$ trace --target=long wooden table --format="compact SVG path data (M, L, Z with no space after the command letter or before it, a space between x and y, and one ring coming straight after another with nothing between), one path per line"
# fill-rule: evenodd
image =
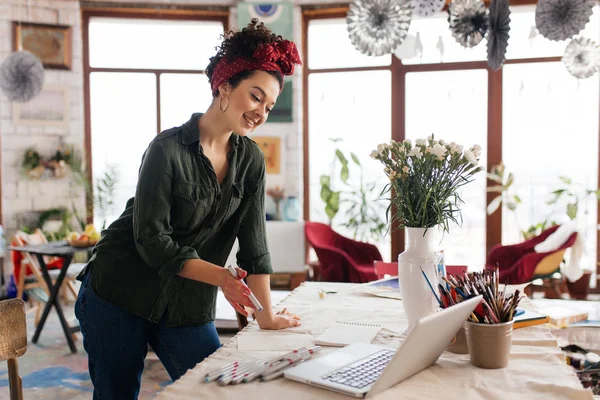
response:
M251 358L268 360L287 351L243 351L237 349L237 339L243 335L264 335L265 347L283 334L289 335L292 342L294 336L309 333L316 338L327 326L337 320L376 323L386 328L372 342L397 349L402 339L392 332L400 332L407 324L401 301L376 297L358 292L358 285L350 284L308 282L299 287L279 303L276 309L286 308L302 317L302 326L284 331L261 331L254 321L216 352L184 375L181 379L165 388L157 398L162 400L173 399L179 400L205 398L212 399L275 399L279 400L310 399L349 399L350 397L281 378L267 383L256 382L222 387L214 383L202 383L205 374L233 361ZM380 399L542 399L547 400L556 399L587 400L594 399L591 391L584 389L572 368L566 364L564 355L557 346L557 341L545 326L535 326L514 330L509 366L505 369L493 370L478 369L470 364L468 355L461 355L445 352L436 364L373 398ZM315 357L335 351L335 348L324 348ZM320 290L330 292L322 298L318 295Z

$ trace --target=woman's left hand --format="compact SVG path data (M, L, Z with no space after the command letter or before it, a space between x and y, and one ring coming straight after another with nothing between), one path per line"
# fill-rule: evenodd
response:
M258 323L261 329L272 330L278 330L287 328L291 327L300 326L300 317L294 314L289 313L286 307L284 309L274 314L272 318L268 321L262 324Z

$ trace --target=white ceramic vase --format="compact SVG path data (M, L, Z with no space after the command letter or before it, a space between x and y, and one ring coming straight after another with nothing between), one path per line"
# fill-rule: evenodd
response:
M400 295L409 324L404 333L409 333L418 319L437 312L438 304L433 293L423 275L425 273L436 291L438 281L436 270L436 265L439 255L437 237L437 229L429 228L426 233L424 228L404 228L407 236L407 246L404 252L398 256L398 271Z

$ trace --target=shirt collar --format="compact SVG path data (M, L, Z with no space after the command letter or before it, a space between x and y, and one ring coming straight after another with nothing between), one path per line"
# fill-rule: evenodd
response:
M183 126L183 130L181 138L181 143L186 146L194 143L199 142L200 136L200 132L198 126L198 120L204 113L193 113L189 121L186 122ZM230 138L230 143L232 144L232 148L238 148L240 140L239 135L233 133Z

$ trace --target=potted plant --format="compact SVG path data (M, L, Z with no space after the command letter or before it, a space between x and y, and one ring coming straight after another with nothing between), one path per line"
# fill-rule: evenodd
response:
M461 209L462 202L460 189L474 179L474 175L482 169L478 164L482 147L475 145L468 150L454 142L448 143L443 140L436 140L433 135L425 139L417 139L414 144L408 139L401 142L392 141L388 144L381 144L371 153L371 157L381 162L390 181L385 190L390 193L390 205L395 209L390 222L396 222L399 228L404 228L408 239L408 245L405 251L398 256L398 268L400 292L409 321L409 329L419 319L436 311L436 303L434 297L423 276L426 275L431 282L438 282L436 269L440 258L434 243L434 232L438 227L445 232L449 231L451 223L462 224Z

